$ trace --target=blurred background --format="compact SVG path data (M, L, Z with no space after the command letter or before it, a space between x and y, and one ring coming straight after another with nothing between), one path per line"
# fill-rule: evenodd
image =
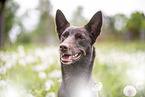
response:
M92 17L96 12L101 10L103 14L103 26L101 35L94 46L96 47L96 56L93 77L96 82L102 82L103 86L101 91L102 97L125 97L127 94L123 92L124 88L129 85L135 87L135 97L145 97L145 88L144 90L145 82L145 16L145 6L144 8L145 0L119 0L121 1L113 0L106 1L104 0L61 0L0 0L0 90L3 93L0 93L0 97L57 97L57 93L61 80L60 64L59 59L59 54L58 50L59 42L55 28L54 20L56 11L58 9L62 10L62 11L70 23L75 26L84 26ZM132 90L130 87L128 91Z

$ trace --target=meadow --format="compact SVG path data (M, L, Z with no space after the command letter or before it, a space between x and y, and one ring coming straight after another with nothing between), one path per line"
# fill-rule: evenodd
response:
M59 88L61 81L61 75L59 57L58 45L33 46L31 45L18 45L14 47L8 47L10 48L0 50L0 97L57 97L57 92ZM128 96L133 97L145 97L145 87L144 89L145 83L145 44L137 41L132 42L97 42L95 45L96 51L96 55L93 72L93 77L96 83L100 82L104 85L100 91L102 97L124 97ZM126 86L127 90L124 90Z

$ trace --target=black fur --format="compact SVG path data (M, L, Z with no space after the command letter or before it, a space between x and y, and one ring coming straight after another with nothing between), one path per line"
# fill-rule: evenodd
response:
M56 17L56 27L60 41L60 57L61 63L62 79L62 83L59 90L58 95L58 97L83 97L79 95L79 92L84 89L88 89L86 90L89 91L90 95L87 97L96 97L96 92L92 91L92 86L95 84L92 78L92 72L95 55L95 49L93 46L93 45L95 42L101 31L102 23L102 14L100 11L95 14L89 22L88 24L87 24L83 27L76 27L70 26L70 24L66 19L62 12L59 10L57 10ZM74 57L75 53L77 55ZM80 56L80 57L77 56L81 55ZM70 60L70 64L69 62Z

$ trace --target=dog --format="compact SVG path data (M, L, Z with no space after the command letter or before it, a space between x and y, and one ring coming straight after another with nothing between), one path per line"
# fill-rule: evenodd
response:
M93 46L97 38L100 34L102 27L102 12L100 11L98 11L84 27L79 27L71 26L70 24L65 17L61 10L58 9L56 13L55 20L56 27L56 31L58 35L60 42L59 50L60 52L61 69L62 75L62 82L58 92L58 97L100 97L100 93L99 95L98 92L96 96L96 91L93 91L92 88L95 84L92 77L92 72L95 55L95 49Z

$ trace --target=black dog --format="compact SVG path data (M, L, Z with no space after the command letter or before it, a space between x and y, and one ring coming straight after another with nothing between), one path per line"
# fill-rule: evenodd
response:
M95 49L93 46L93 45L95 42L101 31L102 23L102 15L101 11L97 12L87 24L83 27L78 27L70 26L69 22L66 19L63 13L59 10L57 10L55 21L56 23L56 30L57 30L60 41L60 58L61 62L62 78L62 83L59 90L58 95L58 97L97 97L96 95L96 91L93 91L92 88L95 83L94 82L92 78L92 74L93 64L95 56Z

